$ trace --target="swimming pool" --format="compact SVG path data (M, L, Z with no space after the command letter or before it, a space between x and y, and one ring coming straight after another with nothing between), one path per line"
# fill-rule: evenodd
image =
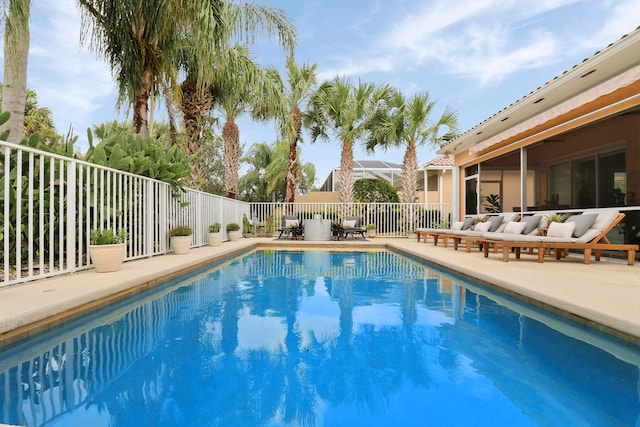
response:
M12 346L0 353L0 423L57 426L350 426L474 425L545 426L589 425L612 426L635 425L639 420L640 352L637 345L620 341L476 284L464 278L392 252L254 251L202 269L147 293L68 324L52 332Z

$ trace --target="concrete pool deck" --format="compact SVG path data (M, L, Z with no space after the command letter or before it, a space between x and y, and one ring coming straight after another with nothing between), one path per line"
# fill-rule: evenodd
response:
M550 257L542 264L538 264L534 255L523 254L521 259L503 263L501 254L491 254L487 260L477 249L471 253L422 242L418 243L415 239L387 239L353 240L337 242L318 242L279 240L271 238L250 238L232 242L226 242L217 247L204 247L193 249L186 255L165 255L126 262L120 271L109 273L96 273L93 269L51 278L0 288L0 346L16 341L154 286L161 282L208 263L255 248L271 247L284 249L311 248L352 249L390 249L432 262L461 274L481 281L566 314L611 333L640 343L640 266L629 267L626 262L605 259L585 265L581 257L570 257L558 261Z

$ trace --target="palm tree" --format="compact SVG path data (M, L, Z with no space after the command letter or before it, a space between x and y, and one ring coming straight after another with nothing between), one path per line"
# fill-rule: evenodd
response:
M297 143L301 140L302 120L301 104L307 103L311 96L313 88L316 83L316 74L317 64L310 65L306 64L300 67L296 65L292 56L287 61L286 65L288 73L288 88L285 89L285 96L289 109L288 120L283 121L282 131L284 139L290 141L289 146L286 181L286 191L285 202L290 203L295 202L295 195L299 185L301 175L299 169L296 171L297 159Z
M353 182L352 178L353 162L353 144L357 141L365 142L370 136L369 120L374 116L378 115L377 111L385 108L395 91L391 86L360 82L356 87L348 79L336 77L333 81L323 83L313 95L310 101L310 108L305 116L305 124L310 130L313 143L319 138L328 140L330 132L341 141L342 147L340 165L339 188L339 203L346 204L353 202ZM342 212L343 216L348 213Z
M276 73L271 70L263 69L253 62L249 55L248 49L244 46L237 46L229 52L233 54L227 65L220 73L220 80L216 82L213 88L214 98L214 104L225 117L222 133L224 143L225 187L226 196L230 198L236 198L238 183L238 174L241 152L239 133L239 129L235 121L238 116L247 112L256 120L265 121L273 117L282 117L281 106L285 105L280 84L273 77Z
M437 102L430 100L427 92L416 94L408 101L402 92L397 92L393 98L386 113L382 113L369 123L373 137L369 140L367 148L373 150L376 145L384 147L406 145L402 168L402 203L415 203L416 196L417 158L416 147L428 142L433 146L438 146L445 140L451 139L457 132L457 120L456 113L448 107L436 122L431 121L429 117ZM441 131L446 127L446 133Z
M252 145L245 156L241 160L250 166L248 170L239 181L239 190L242 200L258 202L268 200L269 196L275 189L270 187L272 183L267 178L267 169L274 159L275 151L271 145L264 143L256 143Z
M9 120L0 126L0 135L8 130L9 134L7 138L9 142L18 143L22 140L27 89L27 67L30 36L29 29L29 21L31 0L9 0L9 13L5 15L4 52L4 71L3 94L1 107L2 111L10 113Z
M144 137L148 136L148 103L155 87L165 83L171 85L175 83L176 75L176 59L183 46L184 39L182 35L188 32L198 55L202 59L198 74L207 75L209 71L204 65L211 63L210 59L215 55L215 37L223 2L219 0L169 0L160 2L144 0L118 1L108 0L76 0L81 10L82 28L82 42L88 38L90 47L105 57L110 64L119 86L119 104L133 105L133 132Z
M39 133L41 139L46 145L54 147L62 142L61 136L57 134L51 111L50 109L39 105L36 92L28 89L26 99L24 115L24 123L23 130L25 137L35 132Z
M212 88L214 84L222 85L221 81L225 76L225 70L229 63L236 58L231 43L232 38L240 40L245 44L251 43L257 34L263 30L269 36L277 33L280 45L291 53L296 43L297 37L295 29L282 10L263 5L245 4L237 4L230 2L224 2L219 18L219 24L216 28L215 45L217 53L213 63L208 64L211 71L206 79L198 74L202 60L194 49L186 49L182 51L183 55L180 59L180 68L185 71L186 79L180 84L181 94L180 108L183 114L186 138L186 154L197 154L202 143L202 126L214 103ZM191 184L197 188L201 178L201 170L196 163L192 169ZM190 46L190 42L184 44Z
M286 198L289 173L288 164L291 158L287 155L290 153L290 144L286 141L278 141L275 143L273 159L266 169L266 179L268 183L267 190L267 194L274 194L275 200L289 202ZM302 164L300 160L300 148L297 147L296 159L292 167L293 173L293 177L299 190L303 192L307 192L311 190L315 181L315 166L311 163L306 163Z

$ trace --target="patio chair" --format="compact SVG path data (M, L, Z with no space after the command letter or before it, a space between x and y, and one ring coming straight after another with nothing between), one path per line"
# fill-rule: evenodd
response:
M291 215L282 215L281 228L278 229L279 233L278 239L282 238L282 236L289 237L293 227L301 224L297 216Z
M554 249L556 259L560 259L565 251L572 249L582 251L584 255L584 264L590 264L592 252L596 261L599 261L603 250L620 250L627 251L627 261L630 266L635 264L635 254L639 249L639 245L611 243L607 237L608 233L624 218L625 214L612 209L593 209L584 211L581 215L573 215L563 223L550 223L546 236L509 235L505 233L501 236L495 236L485 241L492 242L496 247L502 247L503 261L507 262L509 258L509 253L514 250L516 258L520 258L521 248L528 248L537 249L537 262L543 263L546 250ZM484 256L488 258L488 246L484 247Z
M253 235L255 236L259 236L262 231L262 235L266 235L266 224L260 221L257 216L253 216L252 219L251 225L253 229Z
M355 239L355 235L359 234L364 241L365 238L366 228L362 227L362 221L361 217L357 216L348 216L343 221L342 225L344 229L344 235L345 241L350 233Z

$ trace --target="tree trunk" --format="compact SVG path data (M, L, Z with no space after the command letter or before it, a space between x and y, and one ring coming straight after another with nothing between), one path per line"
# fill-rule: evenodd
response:
M186 141L185 154L189 156L196 155L194 159L191 163L191 168L190 185L194 188L201 189L202 179L202 169L198 154L202 145L202 125L206 116L210 111L212 106L213 98L210 90L206 88L202 90L198 88L195 81L188 79L181 84L182 92L181 112L182 110L185 129L185 137Z
M139 135L145 138L149 136L148 129L148 102L153 84L153 73L148 67L143 74L142 85L140 91L137 96L134 104L133 117L133 130L134 134Z
M353 182L352 178L353 172L353 143L347 139L343 141L342 147L339 180L339 203L343 206L353 203ZM349 215L350 212L345 211L341 213L343 217Z
M416 188L417 166L417 158L415 140L411 139L409 142L404 156L402 168L402 203L414 203L416 198Z
M285 200L287 203L291 203L295 202L295 195L299 180L299 175L296 170L297 150L297 142L299 141L301 130L301 113L299 107L296 106L291 110L291 114L294 125L294 137L290 144L288 164L286 180L286 195Z
M238 174L241 152L240 154L239 131L238 127L233 117L227 115L227 119L223 127L222 134L224 145L225 180L225 185L226 197L233 199L237 198L236 197L238 185Z
M19 144L23 137L25 107L27 90L27 73L28 55L30 40L29 30L30 0L9 0L9 14L5 23L4 54L4 77L2 103L2 111L10 111L10 119L0 127L0 134L9 129L8 142Z

